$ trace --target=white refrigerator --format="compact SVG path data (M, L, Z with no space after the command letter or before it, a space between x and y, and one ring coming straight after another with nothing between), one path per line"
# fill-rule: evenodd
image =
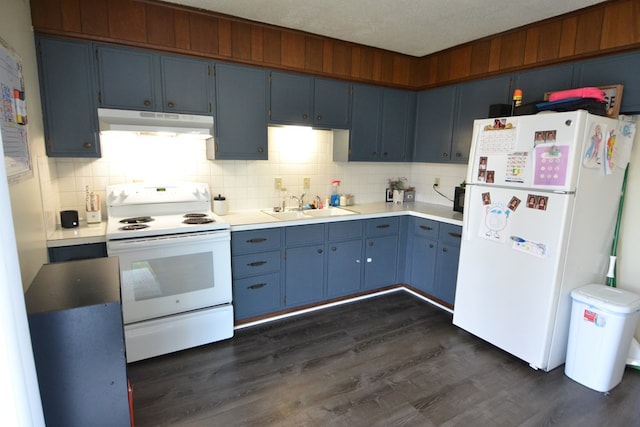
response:
M529 363L532 368L548 371L564 363L565 359L571 308L570 290L591 283L605 284L624 171L633 139L633 126L609 118L591 115L583 111L475 120L472 144L466 182L464 221L453 320L454 324Z

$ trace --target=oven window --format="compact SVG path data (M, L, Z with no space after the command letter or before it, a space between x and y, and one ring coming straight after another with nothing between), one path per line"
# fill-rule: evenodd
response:
M176 295L214 287L213 261L211 251L193 254L172 256L131 262L128 269L123 271L123 279L129 287L133 288L135 301L139 301Z

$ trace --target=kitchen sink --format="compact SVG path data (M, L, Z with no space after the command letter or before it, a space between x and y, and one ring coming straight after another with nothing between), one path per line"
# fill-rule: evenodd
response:
M293 210L289 210L278 212L276 212L271 209L266 209L261 211L271 216L281 220L286 220L307 219L311 217L305 215L302 211Z
M280 220L294 220L342 216L355 214L355 212L337 207L328 207L330 208L318 209L306 209L302 211L294 210L287 210L279 212L276 212L271 209L263 209L262 212L267 214Z
M329 217L349 215L355 214L355 212L348 210L336 207L328 207L330 208L305 210L304 213L306 215L317 218L318 217Z

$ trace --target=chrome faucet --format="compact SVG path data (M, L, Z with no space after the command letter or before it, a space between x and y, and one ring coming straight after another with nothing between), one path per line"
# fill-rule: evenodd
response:
M299 197L294 195L291 196L291 199L295 200L298 202L298 206L297 210L302 211L303 209L304 203L304 199L305 193L302 193Z
M320 196L316 195L314 198L314 202L315 202L316 209L319 209L321 206L321 200Z

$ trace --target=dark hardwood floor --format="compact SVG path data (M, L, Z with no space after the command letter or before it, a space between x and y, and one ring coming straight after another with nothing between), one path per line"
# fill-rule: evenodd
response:
M589 389L564 376L563 366L548 373L531 369L526 363L451 325L451 315L407 293L402 291L236 331L234 339L130 364L128 370L133 389L136 427L157 426L546 426L640 426L640 371L627 368L622 382L607 395Z

